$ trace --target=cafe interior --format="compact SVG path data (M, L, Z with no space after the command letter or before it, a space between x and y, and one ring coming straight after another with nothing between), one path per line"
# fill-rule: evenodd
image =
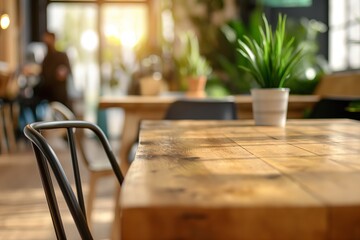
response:
M60 239L360 239L360 84L360 2L355 0L63 0L0 0L0 240ZM49 66L51 49L44 39L46 33L53 34L56 67ZM67 99L54 97L63 87ZM65 56L69 64L59 63L60 56ZM60 69L65 71L64 80L59 80ZM47 79L46 70L56 78Z

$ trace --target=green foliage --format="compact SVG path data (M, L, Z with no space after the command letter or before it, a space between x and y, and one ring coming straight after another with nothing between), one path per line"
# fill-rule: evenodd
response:
M352 101L346 109L349 112L355 112L360 113L360 101Z
M184 50L180 56L176 60L180 75L183 79L185 77L196 76L206 76L211 73L212 69L207 60L200 54L199 43L197 38L195 34L191 32L185 32L181 37L182 42L184 45Z
M286 83L285 87L290 88L293 94L312 94L322 76L331 72L327 60L322 56L318 54L319 48L317 37L319 33L323 33L327 31L327 27L324 23L311 19L311 20L303 18L297 21L289 19L287 22L287 37L291 36L295 38L294 45L299 46L302 50L303 57L296 68L297 76Z
M287 42L285 38L285 33L286 17L280 14L278 19L279 20L274 33L264 14L263 17L264 26L259 28L260 35L259 40L245 36L238 40L239 45L238 50L243 58L245 59L246 64L238 66L242 69L251 74L258 85L263 88L279 88L283 87L285 83L295 76L296 66L302 58L303 55L300 47L296 48L294 46L294 38L292 38Z
M250 16L249 21L246 25L241 19L233 19L222 25L219 31L219 38L221 49L216 56L216 60L222 72L222 79L226 86L232 94L248 94L251 88L255 87L256 83L253 82L250 74L237 66L242 65L247 65L246 59L242 57L236 49L238 48L238 39L242 38L245 35L254 39L259 39L260 35L258 28L262 23L262 9L255 9Z
M210 76L209 77L206 86L206 90L207 96L213 97L215 98L219 98L227 96L231 94L225 86L223 86L223 85L220 78L214 74Z

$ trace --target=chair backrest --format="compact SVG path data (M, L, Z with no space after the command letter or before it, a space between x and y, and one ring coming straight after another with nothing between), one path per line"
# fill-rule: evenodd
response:
M76 120L76 117L74 113L67 107L63 104L59 102L55 101L49 103L49 110L52 120Z
M88 225L86 219L86 215L85 206L82 188L80 171L77 156L77 145L75 142L76 129L87 129L93 132L101 144L111 165L116 177L121 185L123 181L123 176L106 136L98 126L89 122L76 120L71 120L67 121L61 121L39 122L28 124L24 129L25 136L31 141L38 166L43 186L56 234L58 239L66 239L66 235L54 189L53 181L50 173L52 172L55 180L57 182L80 235L82 239L93 239ZM74 190L57 155L47 139L41 134L53 130L59 129L66 129L69 149L72 163L72 172L75 183L75 188Z
M235 105L234 101L228 100L204 99L182 99L176 101L170 105L165 115L165 119L172 120L190 119L193 120L232 120L237 119L236 105Z
M48 121L55 121L72 120L76 120L76 116L75 115L68 107L61 103L56 101L54 101L49 103L48 108ZM77 129L77 134L75 135L75 139L78 147L79 153L86 167L90 168L91 170L91 161L89 161L88 155L85 150L84 143L84 129Z
M9 72L1 72L0 70L0 98L8 100L13 100L17 97L19 92L19 88L17 80L14 76L15 76L15 74L8 71Z

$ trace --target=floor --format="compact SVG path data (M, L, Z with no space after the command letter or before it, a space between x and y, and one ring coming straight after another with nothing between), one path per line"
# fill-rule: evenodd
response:
M39 176L33 153L29 144L24 141L20 141L17 153L7 154L0 154L0 240L45 240L56 239ZM112 220L113 220L113 192L115 180L110 177L101 181L98 186L98 193L93 214L93 234L95 239L109 239ZM81 239L76 234L76 230L71 222L71 217L62 201L60 208L62 212L66 230L70 235L69 239ZM60 155L63 154L65 147L59 144L58 149ZM87 179L85 179L84 188L86 192L87 186ZM82 173L86 177L86 169L82 168ZM69 164L63 162L65 168L69 168ZM91 147L87 148L96 152L96 148Z

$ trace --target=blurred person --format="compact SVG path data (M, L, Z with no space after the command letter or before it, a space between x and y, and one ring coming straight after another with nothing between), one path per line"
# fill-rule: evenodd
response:
M39 86L37 95L41 98L50 101L57 101L62 103L72 110L71 102L67 90L67 83L68 79L71 74L71 69L69 59L65 52L58 51L55 46L56 37L54 33L50 32L45 32L42 39L45 44L47 48L47 52L42 63L42 70L40 76L41 78Z

